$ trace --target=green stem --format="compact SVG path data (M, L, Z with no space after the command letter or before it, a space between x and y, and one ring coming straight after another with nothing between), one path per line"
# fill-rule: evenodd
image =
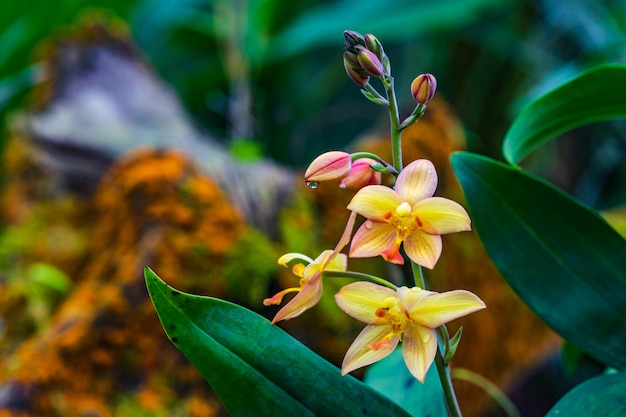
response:
M397 288L395 285L384 279L376 276L364 273L349 271L333 271L327 270L322 273L323 278L348 278L352 279L363 280L375 283L396 290Z
M423 272L422 266L412 261L411 262L411 266L414 279L415 283L416 286L425 290L426 288L425 278ZM418 280L418 276L419 278L419 283Z
M463 417L456 398L456 396L450 373L449 367L445 364L441 352L438 348L435 358L435 362L440 380L443 388L444 395L448 409L449 416L454 417Z
M403 169L402 157L401 138L401 133L399 117L399 111L395 94L393 77L390 75L382 79L386 89L389 103L389 108L391 132L392 158L393 164L396 170L399 172Z
M438 346L435 361L437 369L444 393L444 395L448 409L449 416L454 417L462 417L452 382L448 365L446 364L440 349ZM423 289L426 289L426 285L422 267L418 264L412 261L411 262L411 266L414 279L415 285ZM443 338L438 333L438 337L443 340ZM441 330L447 332L446 328ZM445 343L449 343L449 341L442 341Z
M485 391L505 412L510 417L519 417L521 416L517 408L505 394L492 382L481 375L466 369L459 368L455 368L451 373L452 378L466 381L472 383Z

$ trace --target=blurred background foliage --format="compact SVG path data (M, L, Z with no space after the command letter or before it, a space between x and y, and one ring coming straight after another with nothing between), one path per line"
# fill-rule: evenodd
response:
M378 36L391 56L400 102L410 106L409 83L420 72L432 72L439 80L439 92L453 105L466 125L470 149L498 157L501 139L513 117L527 101L584 69L600 63L625 61L626 2L622 0L587 0L572 2L565 0L394 0L390 1L306 0L295 2L280 0L104 0L89 2L74 0L23 2L16 0L5 0L0 7L0 110L5 124L7 112L19 104L26 91L45 76L35 71L38 61L37 48L45 40L52 40L64 27L96 12L106 14L128 28L140 49L163 78L174 88L198 125L231 147L235 154L247 159L266 155L285 164L302 167L318 152L346 145L363 132L381 125L385 120L382 110L361 98L357 88L348 81L342 69L342 31L347 28ZM534 164L592 205L608 205L595 180L614 191L623 155L623 138L618 125L604 126L601 135L608 139L579 150L567 172L574 172L574 178L560 178L552 157L537 160ZM590 160L601 167L588 166Z
M268 158L301 170L317 153L347 146L363 135L385 129L387 121L383 109L366 101L343 71L343 29L375 34L382 42L391 59L400 105L405 115L414 108L408 86L418 73L430 72L438 78L438 94L448 102L462 121L468 149L501 159L501 140L514 118L528 101L584 70L601 63L626 63L626 0L360 0L97 0L88 2L79 0L34 1L2 0L0 10L0 141L9 137L14 116L42 103L30 93L47 80L41 65L50 49L80 22L95 17L106 20L109 27L129 35L150 64L180 98L197 127L229 148L233 155L243 160ZM55 266L64 257L63 248L79 258L91 236L89 229L76 233L75 216L59 217L44 205L29 227L0 224L0 285L12 286L26 295L28 317L0 319L0 335L5 335L9 326L23 325L22 333L38 331L77 282ZM623 120L580 128L542 147L523 162L528 169L537 172L595 208L604 209L626 203L626 140ZM258 245L263 238L251 231L232 255L234 259L254 254L245 269L239 265L219 271L234 285L245 285L256 268L260 285L237 301L259 300L268 276L275 274L271 243ZM300 247L313 230L296 217L298 224L289 225L286 246ZM19 269L21 251L35 252L36 262ZM3 353L16 347L5 343ZM258 247L268 248L267 255L258 251ZM300 226L301 234L293 233Z

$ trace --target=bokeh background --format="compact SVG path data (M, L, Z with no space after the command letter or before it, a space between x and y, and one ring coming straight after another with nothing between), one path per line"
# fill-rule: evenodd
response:
M428 71L438 78L438 97L417 129L407 133L408 158L430 157L439 164L442 196L463 198L446 161L449 153L464 148L500 159L500 144L513 119L529 101L595 64L626 62L626 0L391 0L387 1L183 0L33 1L4 0L0 5L0 133L2 181L0 247L0 416L182 416L227 415L202 379L166 339L143 288L142 268L148 264L170 283L182 289L230 299L270 317L276 311L261 307L260 299L294 281L274 264L277 256L292 249L309 253L332 246L340 234L348 195L328 186L312 192L301 185L298 175L317 154L332 149L348 149L359 143L384 155L387 117L382 108L367 101L342 70L343 30L376 34L390 57L402 114L413 110L409 86L415 76ZM488 261L474 233L467 237L450 238L441 266L430 275L437 289L467 287L485 299L490 309L466 323L458 364L483 373L511 395L526 416L540 415L570 386L598 370L568 347L563 351L560 340L527 311ZM546 178L592 207L617 213L626 199L624 121L582 127L548 144L522 163L526 168ZM332 309L332 284L319 310L284 328L337 364L359 326ZM502 415L476 388L459 381L460 399L470 415ZM357 264L397 276L374 260ZM619 226L619 213L611 217Z

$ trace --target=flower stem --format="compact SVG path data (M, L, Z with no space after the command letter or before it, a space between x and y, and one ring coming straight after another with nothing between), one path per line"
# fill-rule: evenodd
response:
M399 172L403 169L401 142L401 133L399 117L399 111L395 94L393 77L390 75L382 79L385 86L389 103L389 109L391 133L392 157L393 164L396 170Z
M372 275L364 273L349 271L333 271L327 270L322 273L323 278L348 278L368 281L382 285L395 290L398 288L395 285L388 281L382 278Z
M451 373L452 378L462 380L473 383L475 385L481 388L496 401L496 402L505 412L510 417L520 417L521 415L515 405L495 384L481 375L469 370L461 368L455 368Z
M416 286L425 290L426 288L425 278L424 276L422 266L412 261L411 262L411 266L415 284Z
M441 352L438 347L435 358L435 362L440 380L443 388L444 395L448 409L449 416L454 417L463 417L459 407L450 374L449 367L444 362Z
M449 416L454 417L462 417L452 382L449 368L444 359L440 349L438 346L435 358L435 362L440 380L441 382L447 406ZM411 266L414 279L416 286L426 290L426 285L422 267L418 264L414 262L411 262ZM439 333L438 338L443 339Z

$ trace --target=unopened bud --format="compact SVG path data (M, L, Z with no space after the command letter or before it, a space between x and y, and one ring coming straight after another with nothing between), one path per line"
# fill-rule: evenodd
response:
M348 153L340 151L330 151L320 155L310 164L305 173L305 183L317 183L321 181L340 179L344 178L349 174L351 167L351 155Z
M358 85L362 86L366 85L369 81L369 76L360 70L360 65L356 56L356 55L346 51L344 54L344 65L346 72L351 79Z
M378 163L374 160L369 158L359 158L354 161L347 177L340 181L340 187L350 189L359 189L368 185L379 185L382 181L382 174L370 167L370 166Z
M375 53L378 58L381 62L384 60L384 51L381 43L374 35L370 34L366 34L364 37L366 48L372 52Z
M381 76L384 72L384 68L381 62L375 53L369 50L359 46L357 55L358 61L361 67L368 75L373 76Z
M431 101L434 96L436 90L437 84L436 80L434 76L430 74L421 74L412 81L411 88L411 92L413 97L417 103L423 104L427 104Z
M345 42L345 46L348 51L354 52L357 45L365 46L365 41L360 33L355 31L347 30L344 33Z

